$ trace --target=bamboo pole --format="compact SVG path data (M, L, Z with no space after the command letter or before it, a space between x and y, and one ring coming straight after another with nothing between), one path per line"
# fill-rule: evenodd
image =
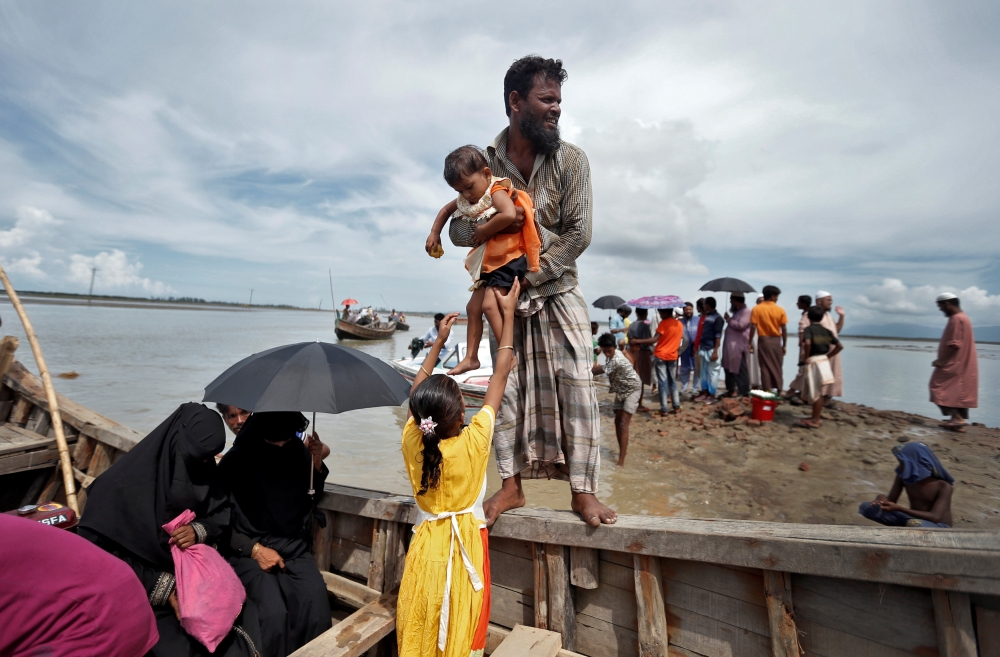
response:
M80 512L76 494L75 481L68 447L65 436L56 394L38 341L30 321L17 294L9 280L4 269L0 265L0 279L21 321L33 353L45 391L49 407L49 411L58 449L68 505L78 516Z

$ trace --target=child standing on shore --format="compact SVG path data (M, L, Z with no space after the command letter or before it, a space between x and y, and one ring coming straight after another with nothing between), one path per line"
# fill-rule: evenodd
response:
M502 315L496 366L485 395L482 409L465 425L465 405L459 385L447 375L429 375L457 317L456 313L443 318L437 337L411 387L409 416L402 434L402 452L419 513L413 531L399 593L396 627L399 657L467 657L484 651L490 612L490 573L486 517L482 507L486 490L486 474L496 418L513 361L513 315L521 285L515 280L506 296L495 289L486 291Z
M489 288L509 289L514 280L522 280L528 271L537 272L539 267L540 241L535 224L533 205L528 193L514 189L510 179L494 177L484 155L477 147L469 145L458 148L446 157L444 172L445 181L460 195L439 212L425 245L428 254L439 258L443 253L440 242L440 235L448 218L476 223L475 238L478 244L464 260L473 281L472 296L467 306L467 356L448 374L456 374L480 368L478 350L482 337L484 312L494 335L499 335L502 318ZM523 228L517 233L503 233L516 219L516 206L524 210Z
M640 402L641 380L630 362L621 350L617 349L615 338L611 333L604 333L598 339L599 348L606 358L605 365L593 365L593 374L598 375L604 373L608 374L611 392L615 395L614 405L616 438L619 444L619 456L618 465L623 466L626 458L629 436L630 421Z

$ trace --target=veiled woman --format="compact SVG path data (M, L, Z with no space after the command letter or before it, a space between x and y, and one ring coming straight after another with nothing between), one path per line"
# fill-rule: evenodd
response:
M225 429L220 415L199 404L189 403L183 405L92 483L88 490L87 505L80 524L79 534L126 562L133 569L146 591L155 616L160 639L149 654L159 657L207 657L210 653L204 646L184 631L179 623L173 561L170 550L170 541L185 549L196 543L215 544L223 534L230 517L230 507L214 458L225 446ZM228 657L256 656L260 642L255 610L248 601L232 632L216 649L214 655ZM161 527L187 509L196 513L196 521L179 528L170 536Z
M242 428L233 446L220 463L224 481L233 498L233 517L229 559L258 610L264 654L270 657L284 657L331 627L331 614L325 583L310 552L311 525L316 495L309 495L311 469L313 489L321 493L328 471L322 460L330 452L314 432L302 441L308 422L299 412L254 413Z

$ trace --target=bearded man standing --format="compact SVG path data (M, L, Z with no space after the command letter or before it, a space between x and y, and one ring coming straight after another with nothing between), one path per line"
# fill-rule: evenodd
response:
M559 478L571 482L572 508L591 526L614 523L618 515L596 498L600 466L600 419L592 373L592 347L588 306L579 287L576 260L590 244L592 228L592 196L589 163L583 150L560 139L558 124L561 113L561 86L567 77L561 61L528 55L512 63L504 78L504 103L509 122L484 153L495 176L510 178L515 188L527 191L534 204L538 231L542 244L539 271L527 273L526 288L519 301L513 341L518 366L511 372L497 422L495 441L498 467L504 485L483 506L489 525L503 512L525 504L520 478ZM473 247L473 233L466 222L450 222L449 238L458 247ZM518 219L505 232L520 232L523 214L518 207ZM447 205L442 211L450 214L454 209Z

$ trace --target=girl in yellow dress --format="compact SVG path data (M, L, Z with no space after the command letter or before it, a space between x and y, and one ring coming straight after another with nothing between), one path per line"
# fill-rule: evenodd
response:
M496 364L480 411L464 427L465 405L459 385L447 375L429 375L457 317L457 312L442 319L436 341L427 356L411 388L408 419L402 434L402 452L420 515L413 529L397 606L397 636L400 657L480 657L484 651L490 610L490 577L486 521L482 506L486 489L486 472L496 416L513 363L513 317L520 286L516 280L506 295L491 287L504 318Z

